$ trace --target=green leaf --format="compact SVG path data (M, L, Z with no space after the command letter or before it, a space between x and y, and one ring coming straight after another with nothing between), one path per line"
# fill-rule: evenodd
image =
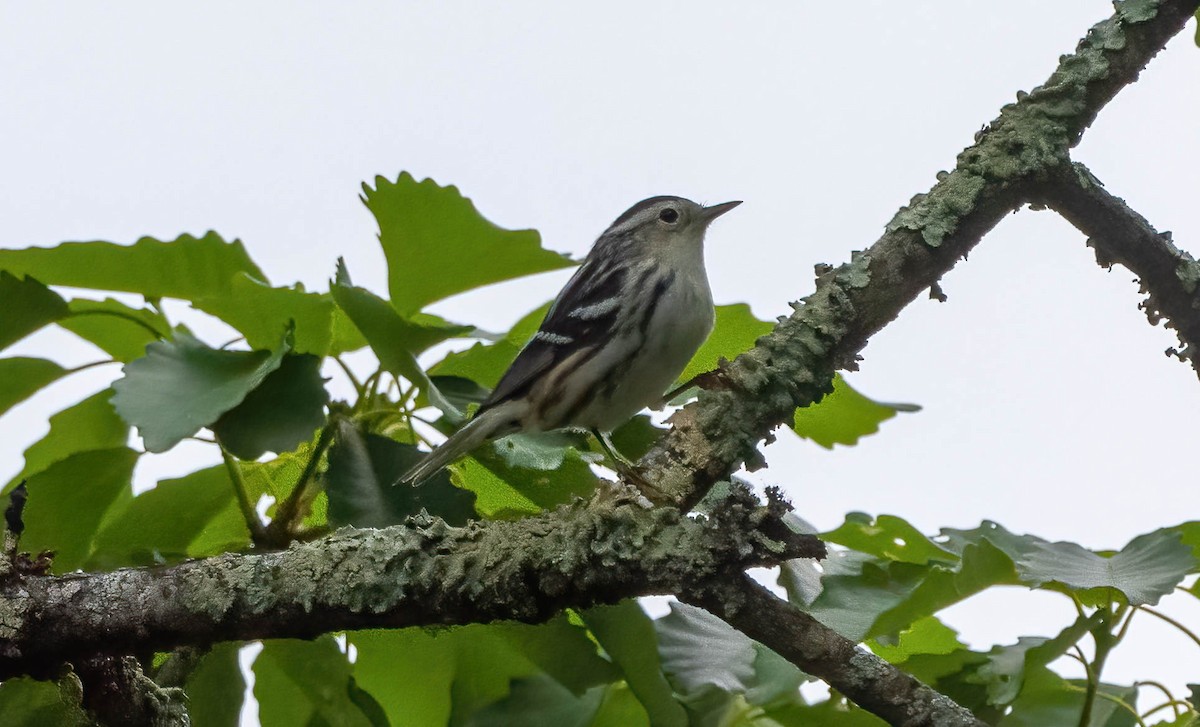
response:
M793 432L829 449L836 443L852 445L864 436L877 432L881 422L891 418L899 411L918 411L919 407L909 404L889 404L876 402L862 395L847 384L840 375L835 375L832 392L817 404L797 409L793 419ZM717 369L721 359L731 360L752 348L758 339L772 330L773 324L757 319L745 303L715 307L716 318L713 331L679 377L679 382L687 382L697 375Z
M321 359L312 354L296 355L284 355L278 368L270 372L238 405L222 414L210 428L229 452L242 459L255 460L268 451L279 453L288 451L312 438L314 431L325 424L325 407L329 399L320 371Z
M1060 583L1072 589L1112 588L1124 594L1131 605L1155 605L1161 597L1171 593L1189 572L1196 568L1197 561L1190 547L1182 543L1178 532L1171 529L1162 529L1135 538L1119 552L1109 555L1098 554L1070 542L1044 543L1017 563L1022 580L1038 587L1053 582Z
M544 449L520 444L524 440L508 437L481 447L472 454L450 465L451 480L456 486L476 493L476 509L484 518L493 519L515 517L552 508L578 497L586 498L595 490L598 480L583 455L575 448ZM552 469L546 469L545 465L555 461L559 463ZM513 462L539 466L527 468Z
M96 538L92 554L87 564L88 570L107 570L119 567L153 565L177 561L191 557L202 557L249 546L249 532L239 512L235 521L240 527L236 536L215 552L197 552L191 545L210 528L215 520L236 505L233 487L224 466L214 466L197 471L180 478L163 480L154 488L135 497L120 511L108 519Z
M1082 616L1052 639L1043 637L1019 637L1016 645L993 647L986 660L967 681L986 685L988 705L1004 706L1012 703L1022 690L1026 673L1046 666L1060 657L1092 629L1098 626L1103 613L1098 611L1090 616Z
M130 482L138 453L124 447L77 453L30 477L27 483L29 497L24 512L25 530L21 539L21 549L34 553L44 550L56 551L53 566L55 573L64 573L82 567L91 551L94 538L107 513L119 503L131 497Z
M569 257L541 248L539 233L532 230L510 231L500 228L483 218L472 203L453 186L443 187L428 179L418 182L405 171L394 183L382 177L376 177L374 190L365 183L363 201L375 217L380 229L379 237L388 263L390 301L400 313L414 313L429 303L488 284L536 273L568 267L575 264Z
M106 389L51 416L49 420L49 433L25 450L23 470L3 488L6 492L30 475L43 471L55 463L79 452L125 446L128 440L129 428L113 409L109 400L113 392Z
M247 273L238 273L233 276L228 290L219 295L208 296L193 300L193 306L224 321L244 335L250 348L265 350L277 345L280 331L292 324L295 330L294 352L325 356L330 352L332 337L332 320L334 304L330 295L306 292L301 284L294 287L272 287Z
M70 372L50 360L25 357L0 358L0 416L44 387Z
M429 372L432 376L454 376L469 379L490 390L494 388L520 351L537 331L551 304L546 303L522 317L500 340L490 344L478 343L463 351L450 353L441 361L430 367Z
M701 609L673 601L670 614L655 621L663 670L675 686L677 692L688 702L695 703L714 690L744 694L751 703L765 704L775 700L783 693L795 691L803 679L802 672L776 655L774 659L763 655L766 648L737 631L720 619Z
M483 707L509 696L512 680L545 673L576 695L594 686L619 678L615 668L600 656L585 630L569 623L563 615L543 624L537 626L510 623L482 624L438 630L414 629L351 632L347 637L359 653L353 669L357 682L381 704L392 724L419 727L460 723Z
M763 721L763 725L780 725L784 727L887 727L887 723L871 713L841 699L828 699L812 705L791 704L773 708L765 712L765 716L770 722ZM751 723L756 727L760 722Z
M147 355L124 366L124 377L113 384L112 404L125 421L138 428L148 452L163 452L201 428L212 425L226 412L234 408L272 372L279 368L290 345L286 335L273 351L230 351L213 349L186 333L178 332L173 341L159 341L147 346Z
M70 688L54 682L34 680L26 677L4 680L0 685L0 723L8 727L45 727L50 724L59 727L83 727L93 723L78 706L79 695L73 694Z
M1018 583L1011 558L986 540L965 545L958 563L946 564L933 561L926 565L884 560L855 552L833 551L823 563L819 595L794 591L786 581L791 599L827 626L854 641L897 633L921 619L994 585Z
M628 600L616 605L594 607L583 613L583 619L590 631L620 669L630 689L644 708L652 724L661 727L682 726L688 724L686 711L675 699L670 685L664 677L658 651L658 640L654 625L636 601Z
M743 303L715 307L715 321L713 331L691 360L679 377L679 382L687 382L697 375L717 369L720 358L731 360L753 347L757 339L773 330L773 324L757 319L752 313L749 306Z
M446 472L439 472L417 487L396 483L405 472L423 458L424 454L413 445L403 444L375 434L364 434L347 421L338 424L336 441L329 454L329 463L325 478L329 504L328 517L331 525L379 528L399 523L423 509L453 525L462 525L475 516L475 494L452 485Z
M83 299L74 299L69 302L70 316L58 321L58 325L95 345L118 361L127 363L144 355L147 344L171 336L171 325L161 313L147 308L135 309L113 299L98 301Z
M434 333L423 327L405 320L386 302L366 289L339 282L332 287L333 298L367 340L384 370L407 379L422 390L433 404L451 417L460 418L461 414L439 392L414 357L425 346L450 337L438 338L445 331L441 329Z
M60 296L38 281L27 276L22 280L0 269L0 311L4 312L0 319L0 350L48 324L61 318L68 314L67 304Z
M653 446L667 429L654 426L649 416L643 415L637 415L616 429L611 435L611 439L618 452L630 460L635 462L641 459Z
M1012 706L1012 710L1000 720L999 727L1046 727L1050 725L1077 725L1082 711L1086 683L1081 680L1066 680L1042 666L1027 674L1025 687ZM1112 701L1098 696L1094 701L1092 714L1087 727L1133 727L1136 723L1134 716ZM1101 683L1098 690L1104 694L1121 700L1132 706L1136 706L1137 688Z
M956 555L936 545L905 520L891 515L881 515L874 519L869 515L859 512L852 512L847 515L844 523L837 529L820 535L821 539L831 543L842 545L857 551L893 560L923 565L933 560L952 562L958 559Z
M259 721L265 725L336 725L348 727L374 727L372 722L362 708L351 699L352 667L331 636L325 635L312 641L288 640L263 641L263 649L252 666L255 676L254 694L259 704Z
M198 663L188 676L184 688L188 701L188 712L194 727L238 727L245 689L245 684L238 661L239 643L222 643L214 646Z
M260 280L267 279L250 259L240 241L226 242L213 231L199 238L186 234L168 243L145 236L129 247L103 241L63 243L51 248L28 248L16 250L0 250L0 267L18 275L31 275L46 284L137 293L149 298L173 297L187 300L229 294L232 275L245 272Z
M341 291L348 306L341 306L344 311L355 310L368 328L373 329L386 328L388 333L396 337L395 345L415 355L436 344L452 338L475 333L476 329L472 326L452 323L436 315L422 312L402 315L375 294L352 283L348 270L343 259L338 258L335 278L330 288L335 297Z
M794 416L792 429L800 436L830 450L834 444L854 445L863 437L877 432L881 423L895 416L897 412L911 412L920 410L918 406L910 404L892 404L876 402L866 397L848 385L840 375L835 375L832 392L824 397L818 404L797 409Z
M603 689L604 693L600 706L592 720L591 727L650 727L655 724L650 719L645 709L627 685L619 682L594 689Z
M604 687L597 687L577 696L549 676L535 675L514 680L510 695L481 709L464 723L469 727L489 727L495 725L539 725L569 727L587 727L592 724L604 698L606 691Z
M895 643L883 643L884 639L874 640L869 644L873 652L893 664L903 664L915 655L946 655L964 649L965 645L959 641L956 631L942 623L937 617L930 615L917 620L908 627L900 632L897 639L889 640Z
M345 353L359 350L367 346L367 342L365 338L342 309L335 306L331 318L331 341L328 355L337 356Z

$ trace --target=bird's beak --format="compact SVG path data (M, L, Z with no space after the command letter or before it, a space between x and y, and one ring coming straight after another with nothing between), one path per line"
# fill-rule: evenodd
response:
M702 208L702 217L706 225L718 217L740 205L743 201L731 201L723 203Z

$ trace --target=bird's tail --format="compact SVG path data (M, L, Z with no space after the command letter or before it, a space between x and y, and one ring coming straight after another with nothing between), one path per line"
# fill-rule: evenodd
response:
M488 439L509 433L506 428L506 417L498 416L499 411L492 410L475 417L427 455L400 478L397 484L419 484L462 455L474 449Z

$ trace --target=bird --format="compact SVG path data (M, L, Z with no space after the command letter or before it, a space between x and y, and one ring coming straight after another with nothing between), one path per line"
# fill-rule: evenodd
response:
M704 261L704 237L712 221L741 204L741 200L706 206L678 196L657 196L640 201L624 212L599 236L584 260L554 301L536 333L522 349L471 419L399 478L399 482L416 485L486 441L515 433L570 429L591 431L622 473L632 472L632 464L618 453L609 436L614 429L648 406L657 405L713 329L714 309Z

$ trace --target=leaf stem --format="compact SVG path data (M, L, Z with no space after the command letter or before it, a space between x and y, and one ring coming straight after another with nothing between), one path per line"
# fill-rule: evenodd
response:
M131 322L145 329L149 332L158 340L162 340L164 336L159 330L145 321L132 314L118 310L97 309L95 310L73 311L68 313L67 317L72 318L96 315L105 315L123 319Z
M1089 686L1086 692L1100 698L1111 702L1130 713L1133 718L1140 727L1148 727L1142 716L1138 714L1135 708L1124 700L1116 696L1100 691L1093 692L1090 681ZM1082 688L1068 683L1065 686L1072 691L1086 691ZM1085 708L1085 714L1091 710Z
M106 359L91 362L71 368L65 370L65 374L74 374L89 369L109 364L122 363L114 359Z
M1143 680L1134 683L1134 687L1152 687L1157 689L1163 693L1166 697L1167 701L1148 711L1143 714L1143 718L1148 718L1151 714L1165 708L1171 707L1175 717L1177 719L1181 716L1180 705L1188 705L1187 708L1191 710L1190 704L1176 698L1172 692L1164 685L1158 681L1148 680Z
M218 445L221 452L222 458L228 473L240 508L250 533L252 542L256 545L262 545L266 543L266 531L249 497L245 481L238 463L218 440Z
M306 515L305 511L315 495L311 492L317 468L325 451L332 442L335 428L341 417L330 417L320 433L316 443L294 488L287 498L277 507L275 517L268 529L273 542L281 545L294 536L301 521Z
M356 391L359 399L361 400L365 392L363 385L355 375L346 362L339 356L332 356L333 360L337 363L349 380Z
M1185 634L1195 643L1200 647L1200 637L1196 633L1189 629L1180 622L1158 611L1147 606L1138 606L1137 609L1150 615L1154 616L1175 627Z
M1121 641L1129 624L1129 619L1124 619L1128 606L1124 605L1111 610L1107 607L1101 610L1105 615L1091 631L1094 644L1094 654L1090 664L1085 662L1085 669L1087 673L1087 686L1085 692L1083 708L1080 716L1079 727L1088 727L1097 695L1107 698L1111 697L1099 691L1101 675L1110 652ZM1118 627L1118 632L1114 634L1110 629L1110 624L1121 624L1123 618L1125 623ZM1138 713L1130 708L1136 718Z

